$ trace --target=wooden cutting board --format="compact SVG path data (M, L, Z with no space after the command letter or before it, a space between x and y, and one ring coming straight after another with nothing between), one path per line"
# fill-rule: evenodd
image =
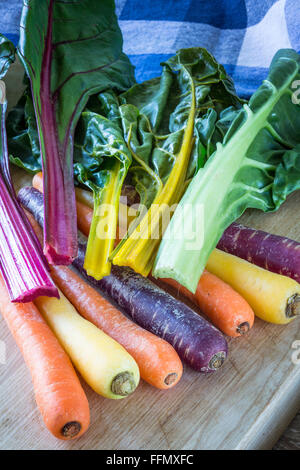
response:
M300 319L287 326L271 325L257 319L251 332L243 338L229 340L229 356L223 367L217 372L208 376L201 375L186 367L181 381L175 388L168 391L158 391L142 381L135 393L127 399L115 401L101 398L83 383L91 406L91 425L87 433L78 440L68 442L56 440L45 428L40 415L36 407L29 373L5 323L1 317L0 329L0 449L107 449L111 450L142 449L178 449L182 450L203 449L267 449L272 447L300 407L300 366L292 362L293 342L300 339ZM240 220L247 225L289 237L300 241L300 191L290 197L276 214L263 214L256 211L248 211Z
M67 442L58 441L46 430L35 404L30 377L21 355L1 317L0 324L0 339L6 347L6 362L0 365L0 449L190 449L252 449L271 448L300 407L300 365L293 364L291 356L294 351L291 346L295 340L300 340L300 319L287 326L271 325L257 319L251 332L243 338L229 340L229 356L223 367L217 372L209 376L204 376L186 367L182 380L173 390L159 391L142 382L135 393L127 399L114 401L100 397L84 384L91 407L91 426L87 433L77 441ZM243 216L242 221L249 225L300 240L300 222L299 218L300 196L299 192L290 197L276 214L262 214L255 210Z

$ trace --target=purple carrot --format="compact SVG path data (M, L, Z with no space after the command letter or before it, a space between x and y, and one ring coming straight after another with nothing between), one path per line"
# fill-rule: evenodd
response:
M134 321L144 328L169 342L176 350L183 361L197 371L206 373L214 371L222 365L227 354L227 347L226 340L220 332L185 304L171 296L148 279L126 267L113 266L111 275L106 277L99 281L87 275L83 267L85 252L85 244L79 243L78 256L73 264L85 278L91 284L110 296Z
M283 237L247 227L233 222L225 231L217 246L219 249L244 259L265 269L291 278L300 282L300 243L285 237Z
M227 343L224 337L218 330L190 308L161 289L148 279L125 267L113 266L111 275L106 277L99 281L87 275L83 267L86 248L86 243L79 242L78 256L73 264L90 284L109 296L139 325L168 341L176 350L181 358L192 368L203 373L212 372L222 366L227 354ZM43 198L41 193L35 189L27 187L20 190L18 197L25 208L31 212L40 225L43 225Z

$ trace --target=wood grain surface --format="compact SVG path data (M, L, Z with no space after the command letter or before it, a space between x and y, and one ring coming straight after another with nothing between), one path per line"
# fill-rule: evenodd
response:
M182 380L173 390L159 391L142 382L136 392L129 398L118 401L111 401L98 396L84 384L91 407L91 426L87 433L77 441L61 442L52 437L44 427L35 403L29 374L18 350L2 318L0 324L0 339L6 347L6 362L0 365L0 449L233 449L272 448L300 407L300 366L292 363L292 343L300 337L300 320L286 326L275 326L256 319L255 326L247 336L229 341L229 356L223 367L213 375L205 376L186 368ZM254 210L243 216L242 221L257 228L261 228L300 240L299 212L300 192L293 195L276 214L262 214Z
M45 428L35 402L29 373L5 323L1 316L0 321L0 449L182 449L271 449L300 409L300 366L292 363L293 342L300 339L300 320L286 326L271 325L257 319L252 330L246 337L229 340L229 356L222 368L212 375L205 376L186 368L182 379L176 387L168 391L159 391L142 382L135 393L127 399L114 401L97 396L87 385L83 384L90 402L91 414L91 425L87 433L78 440L66 442L54 439ZM290 197L276 214L263 214L256 211L249 211L241 218L242 222L251 226L289 237L300 241L300 191ZM290 448L299 446L299 415L287 434ZM9 82L12 87L19 90L20 84L10 73ZM275 448L286 445L280 440ZM20 173L16 179L21 182Z
M274 450L300 450L300 411L279 440L274 447Z

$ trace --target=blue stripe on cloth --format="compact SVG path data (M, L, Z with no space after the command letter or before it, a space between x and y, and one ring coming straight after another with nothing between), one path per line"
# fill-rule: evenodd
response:
M247 27L247 12L244 0L162 0L153 0L150 2L144 2L141 7L141 0L127 0L120 15L120 20L162 20L186 22L197 22L210 25L224 29L242 29Z
M230 64L224 64L224 69L225 67L227 73L233 78L235 85L237 93L240 97L248 99L257 89L261 84L263 80L267 78L268 72L268 68L258 68L243 66L238 66Z
M290 40L292 48L300 52L300 34L299 30L300 24L300 5L295 5L295 0L286 0L285 7L285 14L287 27Z
M161 75L162 68L159 63L166 61L174 54L142 54L140 55L128 55L132 63L136 68L135 73L137 82L142 82L156 77Z
M245 0L245 3L247 11L247 25L248 27L256 24L264 17L267 12L278 0ZM291 0L294 1L296 0Z
M236 64L244 39L246 29L230 30L225 30L206 24L191 22L181 22L171 21L121 20L120 25L124 40L124 52L129 55L164 54L175 54L178 49L192 47L203 47L207 48L209 52L213 54L219 62L230 63ZM246 63L240 65L249 65Z
M11 34L9 33L5 35L7 38L8 39L12 42L13 42L14 45L17 46L19 39L19 34Z
M19 28L22 6L22 0L0 0L0 32L7 37L10 35L19 35Z

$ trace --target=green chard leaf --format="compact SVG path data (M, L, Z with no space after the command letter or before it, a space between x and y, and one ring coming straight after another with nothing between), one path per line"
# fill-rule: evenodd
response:
M241 102L236 95L231 79L227 76L225 71L205 49L193 48L179 50L176 55L164 63L161 77L134 86L119 97L121 104L120 111L125 139L132 154L132 165L129 170L133 183L140 195L142 201L149 209L139 222L138 226L130 233L128 239L121 242L112 255L113 264L127 265L143 275L149 274L164 229L162 221L167 207L171 207L179 201L185 188L185 183L206 160L208 154L199 152L200 136L194 124L207 114L210 107L218 118L223 109L229 106L240 108Z
M114 245L117 225L119 202L122 186L131 162L131 155L123 138L122 132L118 125L104 117L91 111L83 112L76 130L74 158L74 170L77 181L88 187L94 193L94 212L88 242L84 267L89 275L99 280L110 273L110 264L108 260Z
M0 79L4 78L9 68L14 61L15 59L15 47L11 41L4 36L5 35L0 34Z
M126 92L120 95L121 103L134 105L139 111L139 115L143 115L148 119L154 136L153 143L157 148L161 148L163 157L166 151L173 156L169 162L163 158L159 159L162 170L165 175L169 174L175 162L175 156L178 152L183 139L184 129L188 119L190 107L189 81L183 72L184 66L188 65L189 72L194 81L196 105L194 138L195 142L192 150L186 177L191 178L199 168L203 165L210 154L206 149L208 143L202 140L197 130L202 121L208 120L212 112L214 116L214 121L208 124L212 134L214 130L215 122L223 111L230 106L232 110L240 109L242 102L236 94L232 80L227 74L225 70L205 48L190 48L178 51L176 55L163 64L162 76L133 86ZM218 136L222 140L223 135L219 136L215 132L214 141ZM139 131L138 138L143 134ZM150 168L152 161L148 161Z
M6 123L7 105L6 88L5 83L1 80L5 77L7 72L11 65L15 60L15 48L12 42L7 39L4 35L0 34L0 118L1 123L0 128L0 173L5 181L6 184L10 189L13 194L13 190L12 183L9 166L8 151L7 138Z
M222 140L229 125L229 119L225 113L232 114L241 108L241 101L235 94L231 79L226 75L225 71L206 50L199 48L178 51L177 55L164 64L161 77L135 85L119 95L117 90L108 89L90 97L75 132L74 165L75 181L86 186L94 193L98 209L108 195L114 196L111 205L117 208L117 193L110 192L110 186L114 187L115 177L111 178L116 164L120 164L121 171L118 186L122 184L126 176L126 182L134 186L140 197L141 210L139 217L131 224L130 231L110 257L114 257L140 222L152 205L160 201L162 192L175 203L181 196L189 180L213 152L217 141ZM36 130L30 129L27 121L31 120L30 107L27 103L29 111L21 113L17 108L12 112L21 114L20 125L13 115L8 115L14 128L10 135L9 144L14 163L25 166L30 171L38 171L40 167L40 160L32 145L28 146L29 140L35 143ZM98 277L109 268L102 259L97 273L95 256L94 268L90 268L90 274ZM181 158L183 166L173 171L184 144L185 152ZM149 252L152 262L161 234ZM184 141L188 122L190 122L189 146ZM95 242L96 231L92 229L91 236L90 253ZM107 255L111 246L109 241L104 249L104 240L102 248ZM26 147L17 149L15 140ZM95 252L100 253L100 246L95 246ZM111 170L110 177L103 175L108 175L108 165ZM194 101L193 110L191 119L191 106ZM103 130L106 126L104 137Z
M8 113L7 120L7 132L9 153L11 162L30 173L34 174L42 170L42 163L41 159L39 141L34 109L33 102L31 96L30 89L27 88L15 107Z
M23 7L20 29L20 38L18 53L30 80L35 112L38 125L44 180L45 218L45 245L44 250L50 262L61 264L69 264L77 253L77 237L76 212L73 179L73 136L76 124L90 95L112 88L119 92L128 89L134 82L133 68L128 59L122 52L122 38L115 14L113 0L74 0L70 1L52 0L26 0Z
M194 293L200 277L211 252L216 245L224 230L248 208L256 208L265 211L275 211L291 192L300 188L300 106L292 102L291 84L300 77L299 66L299 56L294 50L280 50L275 56L270 67L269 75L242 110L238 111L228 109L224 112L216 126L220 132L224 131L231 122L222 144L217 142L215 152L193 179L172 218L158 252L153 272L155 277L169 277L175 279ZM202 136L208 136L207 142L215 133L202 127ZM194 227L196 219L201 222L201 226ZM184 231L185 237L181 229L184 225Z

